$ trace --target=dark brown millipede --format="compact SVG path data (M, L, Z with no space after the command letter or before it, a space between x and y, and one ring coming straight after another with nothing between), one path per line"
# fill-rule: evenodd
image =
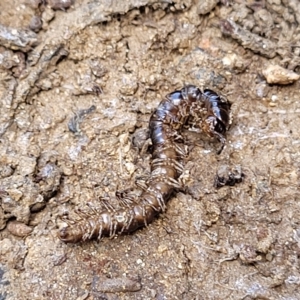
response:
M201 128L208 135L216 138L221 142L222 146L218 153L220 153L224 147L226 141L225 134L229 127L230 119L230 105L225 98L221 97L212 90L206 89L202 92L195 85L186 85L181 90L177 90L167 95L161 102L151 117L149 123L150 137L152 141L152 150L151 173L143 192L137 201L131 201L130 204L123 208L114 210L108 209L100 211L94 210L85 217L78 221L71 223L64 227L59 232L59 237L62 241L73 243L94 239L100 239L105 236L112 237L117 234L130 233L141 227L146 226L153 221L158 214L165 211L166 207L166 203L174 190L180 188L179 177L183 171L183 166L182 161L186 153L180 132L184 125L191 124Z

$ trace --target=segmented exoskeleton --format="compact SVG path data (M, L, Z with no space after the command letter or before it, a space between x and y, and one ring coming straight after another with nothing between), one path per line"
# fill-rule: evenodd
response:
M183 140L180 135L180 131L187 122L189 118L206 133L217 138L222 144L221 152L225 144L225 134L229 125L230 104L213 91L207 89L202 93L199 88L193 85L188 85L180 90L175 91L171 93L161 102L156 110L151 116L149 126L152 143L152 151L151 174L146 186L138 201L134 201L127 207L116 210L93 211L89 216L83 219L65 227L60 230L59 235L60 239L65 242L77 242L92 239L100 239L104 236L112 237L116 234L129 233L152 222L159 213L165 211L166 203L174 190L180 188L181 186L178 180L183 171L182 159L185 155Z

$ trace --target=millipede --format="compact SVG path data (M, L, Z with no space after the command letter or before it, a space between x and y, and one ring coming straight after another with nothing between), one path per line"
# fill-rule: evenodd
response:
M83 216L77 221L67 221L67 225L59 230L59 238L65 242L74 243L94 239L99 240L106 236L111 238L118 234L126 234L134 231L141 227L146 226L154 220L158 214L165 211L167 202L175 190L181 188L179 178L183 171L183 159L186 154L183 138L181 132L184 126L196 126L208 135L217 139L222 144L218 154L222 151L226 143L225 135L230 126L230 104L226 99L210 89L206 89L202 92L199 88L193 85L186 85L180 90L176 90L165 97L160 103L150 118L149 125L150 136L152 143L151 151L152 157L150 175L139 198L135 200L126 200L126 195L119 193L123 207L115 210L108 207L100 211L92 210L87 216Z

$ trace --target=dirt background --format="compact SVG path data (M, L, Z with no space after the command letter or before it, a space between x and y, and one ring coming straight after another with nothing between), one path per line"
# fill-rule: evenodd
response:
M193 0L156 1L138 0L119 1L67 0L0 0L0 97L1 101L0 132L0 299L110 299L265 299L300 299L300 218L299 185L300 161L300 123L299 80L287 85L267 83L263 73L270 64L283 66L288 75L300 72L300 3L296 0L199 1ZM190 152L185 165L186 187L169 201L167 211L149 226L130 235L73 245L61 242L57 236L64 214L74 215L75 208L86 209L88 203L101 210L101 197L115 198L115 191L133 185L136 178L149 174L150 154L139 151L141 132L146 129L151 113L166 94L187 83L219 91L232 103L233 123L227 135L228 144L220 156L216 154L219 144L200 134L185 132ZM229 168L241 168L245 176L242 183L217 189L213 186L215 175Z

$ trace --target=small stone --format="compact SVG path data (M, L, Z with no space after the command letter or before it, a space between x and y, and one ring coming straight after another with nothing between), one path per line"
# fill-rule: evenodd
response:
M130 96L134 95L138 88L138 84L136 79L134 76L128 75L124 75L122 79L122 81L120 89L120 93L125 96Z
M272 95L271 97L271 101L275 102L275 101L279 100L278 99L277 95Z
M135 165L133 163L129 162L127 163L125 163L126 170L127 170L130 175L132 175L135 171Z
M0 255L3 256L11 252L11 251L14 247L14 246L11 241L10 239L6 238L4 238L4 239L0 241Z
M256 248L258 251L263 253L267 254L273 242L272 231L268 228L258 228L257 231L257 236L258 242Z
M216 5L217 5L218 1L219 0L213 0L209 1L198 1L197 4L197 13L200 15L204 15L208 13L213 10Z
M49 0L47 1L50 7L54 10L64 10L68 8L72 5L72 1L70 0Z
M158 253L162 253L168 250L168 247L165 245L159 245L158 249Z
M29 28L35 32L38 32L42 27L42 21L40 17L38 16L33 16L30 22L29 27Z
M25 224L21 222L17 221L12 221L8 223L7 228L10 233L16 236L23 237L27 236L28 235L32 232L33 229Z
M45 27L46 29L47 23L48 23L54 18L55 14L55 13L52 9L48 7L47 9L47 6L42 14L41 20L43 25L43 29Z
M292 83L300 78L300 75L290 70L288 70L278 65L270 65L266 68L262 71L262 72L266 79L269 84L280 84L284 85Z
M266 97L270 88L267 84L266 82L261 82L263 83L259 83L256 87L256 93L259 98L263 98Z
M231 67L231 68L235 66L236 63L238 58L236 54L232 53L230 53L226 55L222 60L223 65L227 67Z

